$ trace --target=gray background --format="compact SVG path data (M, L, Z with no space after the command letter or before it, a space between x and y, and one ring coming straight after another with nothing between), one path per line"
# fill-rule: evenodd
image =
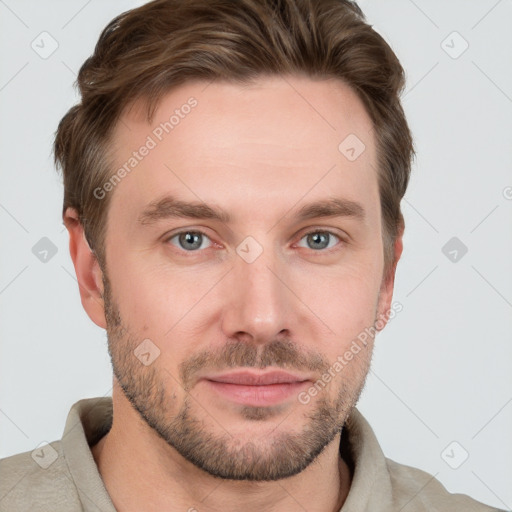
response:
M410 187L402 204L406 223L403 257L398 267L394 299L404 307L377 338L373 367L358 407L372 424L387 457L432 473L452 492L466 493L493 506L512 509L512 341L512 57L512 0L364 0L359 2L369 21L393 47L406 70L408 83L403 102L415 139L417 151ZM1 147L0 220L2 247L0 254L0 457L33 449L42 442L60 438L69 408L77 399L111 394L111 373L104 331L93 325L82 309L72 263L68 251L68 236L61 222L62 184L52 165L51 144L59 120L78 97L71 86L82 62L90 55L102 28L117 14L144 2L132 1L29 1L0 0L0 143ZM41 262L32 249L46 236L58 251ZM441 250L453 236L455 245ZM51 50L53 45L59 45L51 55L40 55Z

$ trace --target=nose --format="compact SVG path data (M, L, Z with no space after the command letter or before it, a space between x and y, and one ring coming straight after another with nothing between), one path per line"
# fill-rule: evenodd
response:
M254 343L263 344L270 342L285 331L290 331L299 319L295 318L297 306L297 302L287 285L287 274L284 263L275 256L269 255L270 251L264 251L256 260L249 263L239 256L235 256L234 267L230 273L225 292L229 298L224 303L224 309L222 317L222 328L225 335L230 338L245 337Z

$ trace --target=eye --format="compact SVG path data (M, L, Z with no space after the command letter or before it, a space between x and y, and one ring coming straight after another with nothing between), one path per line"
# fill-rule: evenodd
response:
M337 244L330 242L335 242L336 240L341 241L340 237L329 231L325 231L315 230L304 235L300 240L306 239L307 248L315 250L320 250L333 248L332 247Z
M208 248L212 245L211 241L207 235L201 231L193 230L186 230L174 234L166 240L176 247L187 252L194 252ZM299 246L308 248L317 251L321 251L325 249L330 249L336 245L336 241L342 241L339 236L330 231L314 230L304 235L301 240L305 240L306 246L302 245L299 241Z
M192 252L209 247L210 246L205 247L204 244L205 240L209 240L207 235L200 231L194 231L191 230L187 231L183 231L175 234L167 239L167 241L179 248L184 250L188 252ZM176 238L176 243L172 241Z

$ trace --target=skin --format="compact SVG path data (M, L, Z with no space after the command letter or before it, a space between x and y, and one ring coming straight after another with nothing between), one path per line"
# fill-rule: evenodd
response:
M353 340L391 308L395 267L385 281L380 206L372 123L360 100L347 85L335 79L319 80L296 77L262 77L250 85L190 82L168 93L159 105L152 125L146 123L138 107L124 113L114 132L113 153L117 170L154 130L192 96L198 105L114 188L107 220L106 269L101 269L84 236L76 212L70 208L64 215L84 309L95 323L107 330L114 372L112 429L91 450L116 510L287 511L302 508L309 511L339 511L349 491L352 474L339 452L341 430L363 387L369 369L373 339L306 405L293 396L274 406L253 407L237 404L215 392L202 378L207 374L238 369L283 369L306 373L314 384L350 346ZM148 204L168 193L184 201L199 201L222 208L232 216L230 224L208 219L164 218L151 225L141 225L137 218ZM350 199L364 206L365 220L348 217L322 217L299 222L293 216L305 203L335 197ZM348 134L356 134L367 148L355 161L349 161L337 148ZM159 348L160 355L146 367L132 352L146 338ZM264 251L250 264L235 251L247 236L253 237ZM174 235L181 230L203 231L200 249ZM328 247L307 236L313 230L323 231ZM402 231L394 245L395 266L402 252Z

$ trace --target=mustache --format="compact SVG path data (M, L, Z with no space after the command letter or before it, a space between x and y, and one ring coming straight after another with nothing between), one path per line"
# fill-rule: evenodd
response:
M241 367L263 369L270 366L288 370L323 372L329 367L328 361L316 352L300 350L296 344L289 340L277 339L265 345L237 341L229 341L217 353L206 349L179 364L180 377L186 391L190 389L197 375L205 370L217 372L229 369Z

